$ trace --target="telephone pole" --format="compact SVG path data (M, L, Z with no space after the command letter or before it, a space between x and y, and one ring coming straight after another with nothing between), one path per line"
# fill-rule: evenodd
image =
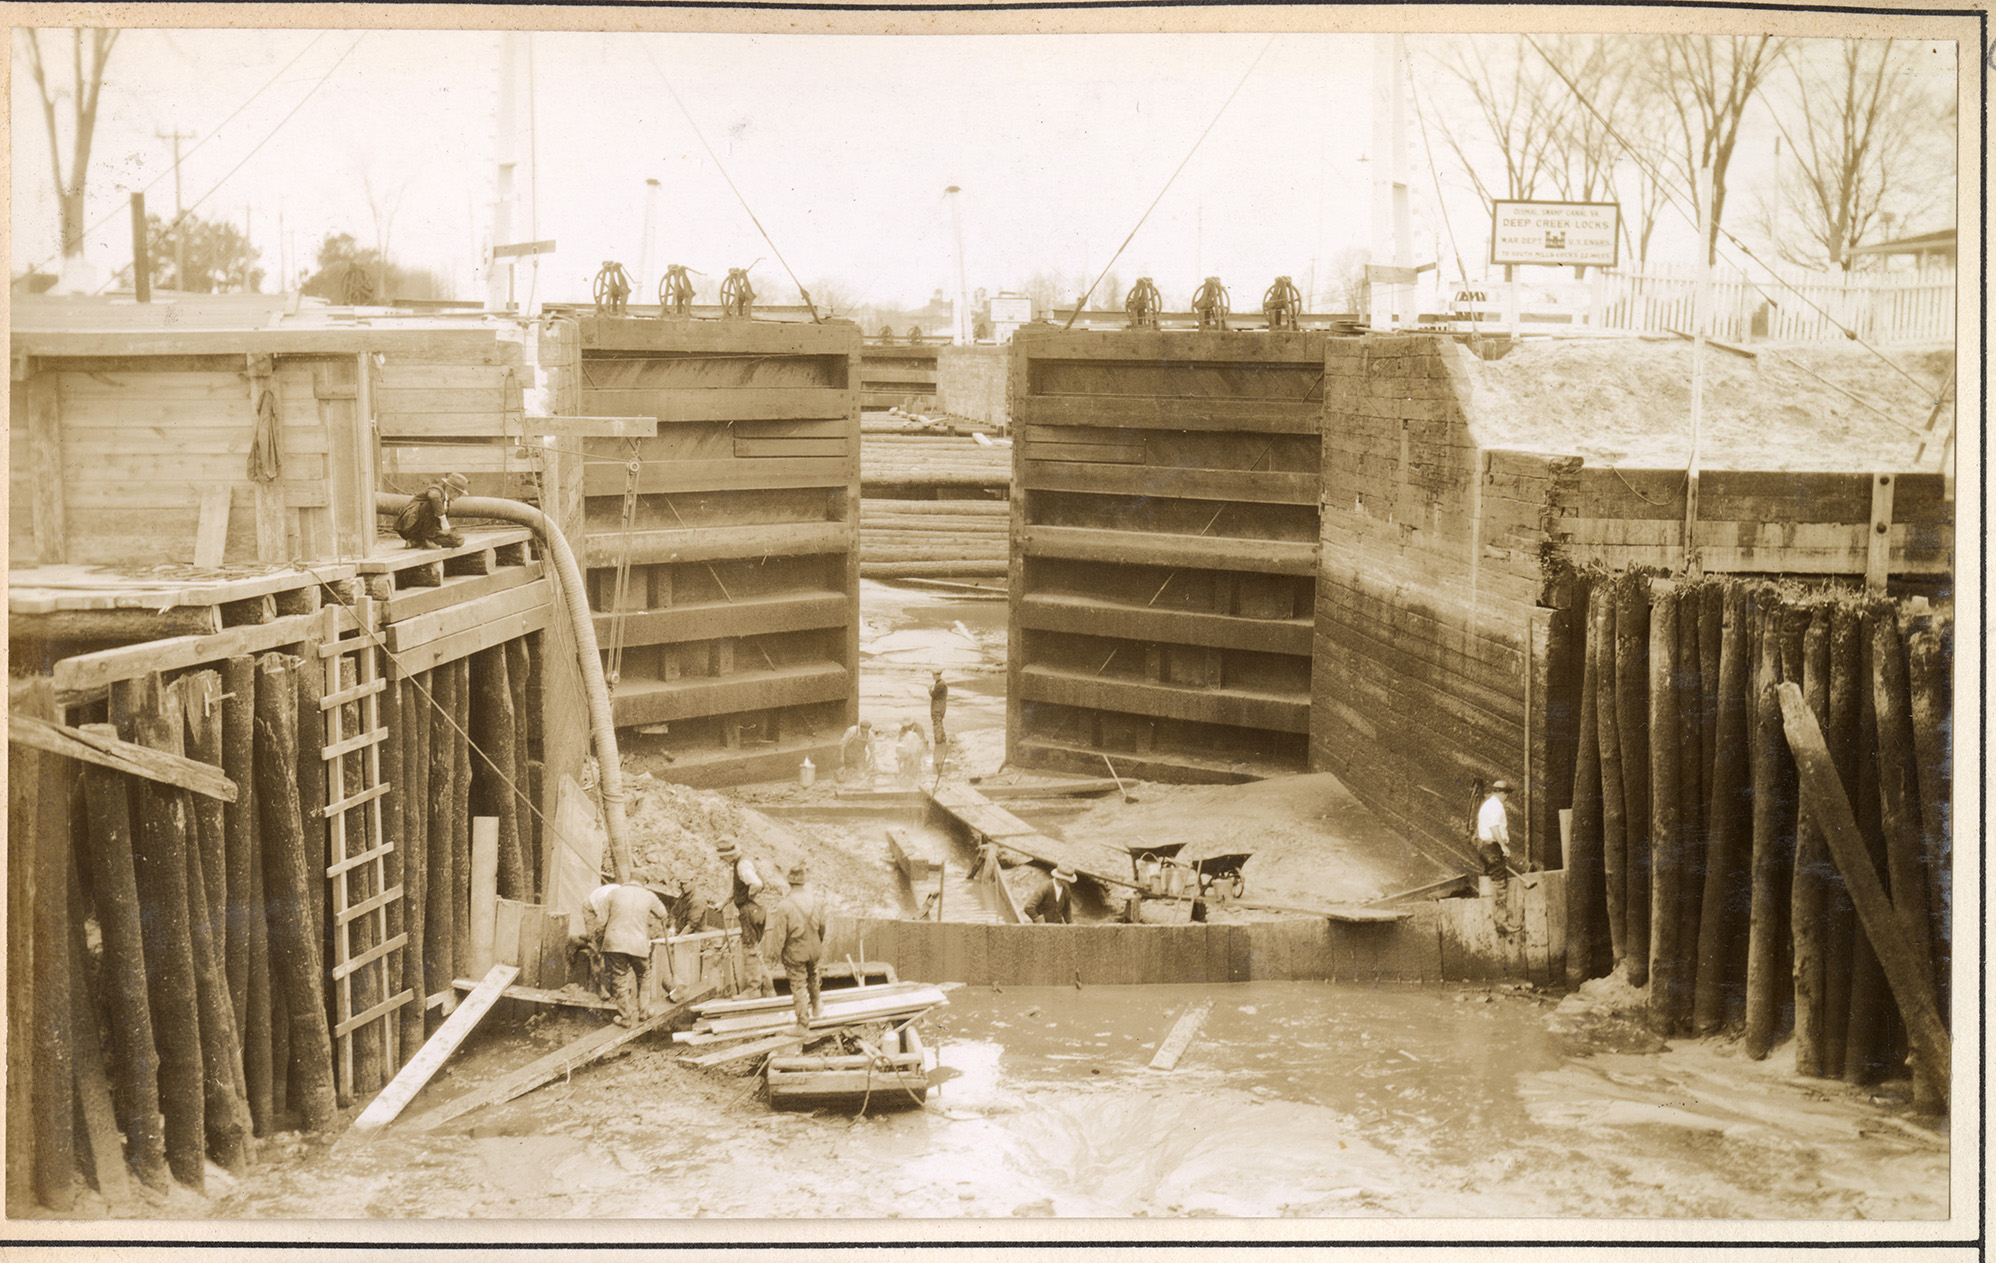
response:
M175 291L185 291L185 276L183 234L180 221L183 214L182 205L181 157L180 141L195 138L195 133L181 133L176 129L170 133L156 133L156 139L171 140L173 147L173 164L175 187L175 218L173 226L173 234L175 257Z

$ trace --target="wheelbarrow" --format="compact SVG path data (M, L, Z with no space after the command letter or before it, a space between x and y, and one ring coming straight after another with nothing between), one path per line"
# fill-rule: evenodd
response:
M1229 853L1192 860L1187 863L1197 877L1200 896L1218 899L1239 898L1245 891L1245 881L1241 870L1252 857L1252 853Z
M1148 894L1166 894L1172 884L1170 870L1175 867L1184 867L1174 859L1184 846L1185 842L1156 844L1140 841L1126 846L1132 864L1133 878L1138 888Z

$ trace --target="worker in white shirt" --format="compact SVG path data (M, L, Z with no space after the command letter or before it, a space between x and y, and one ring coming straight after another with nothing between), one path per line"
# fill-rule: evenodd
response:
M1514 870L1509 849L1508 816L1507 804L1512 787L1507 780L1497 779L1490 784L1487 795L1478 811L1475 837L1478 852L1484 863L1486 875L1495 880L1501 880Z
M729 899L737 910L743 946L750 977L747 981L761 996L774 996L775 992L770 976L762 961L761 944L767 919L765 910L756 899L765 886L752 862L743 854L733 838L724 838L717 847L717 854L729 871L731 884Z

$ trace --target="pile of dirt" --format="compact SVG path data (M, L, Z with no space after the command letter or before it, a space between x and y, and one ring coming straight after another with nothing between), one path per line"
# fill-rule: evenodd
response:
M799 860L809 867L811 883L824 895L828 911L859 915L897 915L898 899L894 876L876 856L856 857L848 845L806 825L789 826L717 793L657 780L643 773L627 783L627 823L634 868L653 868L664 876L685 878L694 888L698 903L711 904L725 900L731 892L730 874L715 852L720 840L732 837L771 889L763 901L770 904L785 887L782 875Z
M1707 469L1847 471L1909 468L1936 395L1951 362L1949 347L1903 348L1885 352L1891 363L1859 345L1755 345L1753 360L1711 348L1706 353L1700 448L1700 465ZM1472 386L1465 408L1477 440L1483 447L1582 455L1591 465L1675 469L1688 461L1692 345L1675 338L1538 340L1521 342L1500 360L1484 361L1464 350L1457 354ZM1939 447L1929 446L1925 467L1934 468Z
M1137 803L1125 803L1120 795L1108 795L1085 813L1047 829L1067 840L1099 842L1118 849L1139 842L1157 845L1183 842L1182 861L1249 851L1253 856L1243 867L1246 899L1309 904L1366 900L1440 879L1449 873L1413 849L1361 805L1337 776L1324 773L1276 778L1240 785L1195 785L1131 784Z

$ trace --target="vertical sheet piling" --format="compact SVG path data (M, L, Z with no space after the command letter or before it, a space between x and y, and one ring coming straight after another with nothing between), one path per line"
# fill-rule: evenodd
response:
M1600 897L1605 881L1602 850L1602 787L1597 699L1598 679L1598 609L1602 584L1589 584L1584 597L1586 615L1582 648L1582 679L1566 882L1567 919L1565 973L1568 986L1576 987L1599 972L1600 947L1606 936L1605 911Z
M429 755L427 785L429 807L426 822L428 838L427 908L424 997L447 993L455 977L456 903L454 896L458 879L454 846L456 827L453 820L456 798L453 782L456 764L451 718L456 709L456 673L447 665L429 673L433 703L424 714L426 739Z
M1793 945L1796 1074L1819 1078L1824 1063L1825 935L1829 857L1821 829L1805 802L1800 804L1794 872L1791 882L1790 922ZM1813 610L1805 635L1802 657L1802 690L1810 710L1825 722L1830 712L1829 689L1830 612L1819 605Z
M406 678L402 695L403 769L400 789L406 850L403 869L405 920L409 940L402 953L402 986L415 994L412 1004L405 1009L401 1031L403 1063L414 1057L426 1040L425 1001L429 993L426 976L427 932L429 928L428 878L430 851L428 823L429 788L429 672Z
M1626 798L1624 793L1617 701L1616 656L1618 597L1616 582L1598 583L1589 597L1593 607L1591 649L1596 665L1598 756L1602 783L1603 865L1607 919L1614 965L1621 966L1628 956Z
M1617 722L1621 744L1621 767L1625 805L1628 981L1641 988L1648 984L1650 940L1650 756L1648 736L1648 682L1649 578L1642 574L1626 574L1619 578L1616 632Z
M1753 789L1751 895L1744 1051L1755 1060L1764 1059L1772 1048L1780 1005L1776 976L1779 966L1778 937L1782 926L1777 905L1781 898L1779 742L1783 741L1775 689L1780 680L1780 609L1771 596L1761 604L1757 617L1758 659L1753 678L1755 706L1751 767Z
M1694 996L1693 1030L1704 1036L1719 1030L1726 1018L1728 986L1744 983L1733 968L1739 921L1746 915L1748 886L1742 879L1748 869L1741 859L1750 853L1743 827L1743 801L1748 785L1745 770L1747 762L1746 683L1750 641L1747 598L1744 588L1734 581L1724 584L1714 704L1714 737L1707 850L1698 945L1698 970Z
M1680 835L1678 776L1678 694L1676 689L1678 592L1668 589L1654 595L1650 613L1649 688L1648 692L1651 870L1649 1023L1652 1029L1663 1036L1675 1033L1682 981L1678 935L1680 918L1678 905L1683 867L1683 847Z
M239 1031L248 1032L248 997L251 962L251 920L262 916L261 906L251 904L251 869L257 844L254 793L254 659L246 654L228 658L221 668L222 768L237 786L237 800L224 807L224 960L231 1001ZM245 1044L245 1070L247 1075L248 1048Z

